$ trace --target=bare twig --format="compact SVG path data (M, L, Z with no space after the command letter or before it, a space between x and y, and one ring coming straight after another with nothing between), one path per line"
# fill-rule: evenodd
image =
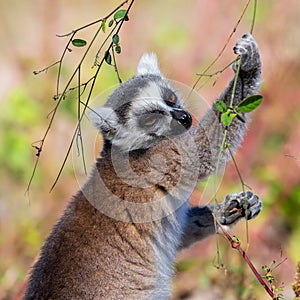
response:
M236 58L224 67L221 69L215 72L210 74L204 73L198 73L195 75L199 76L204 77L209 77L211 78L217 75L220 75L221 74L235 62L236 62L238 58Z
M189 95L189 96L196 87L203 76L203 74L206 74L219 59L222 55L229 43L232 37L235 32L241 21L244 16L245 12L246 12L251 1L252 0L248 0L241 14L232 31L228 37L224 45L216 57L209 65L198 77L193 85L193 86ZM230 66L228 65L225 69ZM217 71L216 73L218 73Z
M78 133L78 129L82 120L83 116L84 116L89 103L91 99L92 93L94 89L95 84L98 77L99 72L105 60L105 57L103 57L100 63L97 64L97 68L92 80L91 86L88 93L86 102L84 103L84 107L81 113L81 116L79 117L77 126L75 130L69 146L62 164L57 176L50 190L51 192L59 180L59 179L66 163L70 153L77 133ZM116 29L115 33L118 34L121 29L123 24L125 20L125 16L118 24L118 26ZM129 5L127 9L127 15L130 10L134 2L134 0L132 0ZM111 42L108 47L107 50L108 52L113 46L113 42Z
M248 0L248 1L241 15L229 36L225 44L217 56L209 66L205 70L202 74L198 74L199 76L194 85L193 90L203 76L210 77L220 74L234 62L237 61L237 68L234 79L233 84L230 101L228 108L229 110L233 108L233 103L235 95L238 77L240 71L241 63L241 57L239 56L232 62L226 66L222 69L207 76L206 72L216 63L216 61L220 58L237 28L243 17L251 1L252 0ZM226 150L228 150L230 156L233 161L234 165L239 177L242 187L243 194L245 195L245 187L248 187L242 177L236 161L230 148L230 144L227 143L228 126L225 126L223 136L223 138L218 156L216 168L216 174L218 174L219 165L221 160L222 153ZM256 0L254 4L254 9L250 31L252 33L254 27L256 11L257 7L256 4ZM247 245L249 245L248 221L246 218L246 231ZM215 179L215 184L214 203L217 204L216 193L216 177ZM245 201L244 207L246 211L247 216L247 202ZM217 241L217 253L220 253L219 249L218 240ZM217 233L217 221L215 218L215 227Z
M254 4L253 11L252 20L250 29L250 33L253 34L254 27L256 18L257 4L257 0L254 0Z
M49 69L60 63L60 59L59 61L57 61L52 64L48 66L43 69L35 71L33 71L33 74L36 75L40 74L40 73L48 71L48 69Z
M82 104L80 88L83 85L85 89L90 82L92 82L83 110L78 109L78 122L80 123L86 110L86 108L90 100L95 84L95 82L98 76L103 60L102 60L101 64L97 65L97 69L93 76L84 84L81 84L80 71L83 63L85 59L101 30L101 26L100 25L84 53L79 63L70 77L62 92L59 92L60 88L61 69L66 54L73 39L78 32L91 26L101 23L104 19L108 19L124 5L130 1L126 0L120 4L105 17L78 28L64 35L59 35L59 37L70 37L61 56L60 60L56 62L48 67L34 73L46 71L57 64L59 65L57 75L56 94L54 97L56 101L56 105L49 115L50 119L46 130L43 137L39 142L39 146L32 146L37 150L35 163L26 191L28 193L37 169L38 164L40 159L44 144L54 121L57 112L63 99L65 99L67 93L73 89L78 88L78 105ZM71 148L73 144L75 136L78 135L81 142L82 143L82 137L79 123L77 126L65 158L62 165L63 168L70 153ZM117 25L111 30L118 33L123 25L125 17L115 23ZM75 76L78 76L78 85L74 88L69 88ZM126 15L127 15L135 0L132 0L128 6ZM62 170L61 168L60 170L54 184L51 189L52 190L61 174ZM107 48L109 51L112 47L113 43L111 42ZM100 47L104 47L103 43Z
M83 140L81 128L80 115L81 117L81 94L80 89L81 83L80 85L81 75L81 68L79 68L78 71L78 82L77 105L77 113L78 121L77 119L78 125L78 131L76 143L78 156L82 153L82 161L84 169L85 174L87 174L84 151Z
M274 292L269 288L269 287L257 270L246 253L241 246L239 241L237 241L239 240L231 237L231 236L224 228L216 217L214 217L216 222L221 229L224 235L230 243L232 247L233 248L239 251L239 252L246 262L259 282L264 288L270 296L273 300L275 296Z
M122 80L121 80L118 68L117 63L115 56L114 46L113 48L112 46L112 51L113 63L114 69L116 73L119 83L120 85L122 82Z

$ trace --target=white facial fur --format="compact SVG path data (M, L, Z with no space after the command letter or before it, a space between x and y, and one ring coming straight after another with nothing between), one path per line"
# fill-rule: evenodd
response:
M114 137L113 144L124 151L140 149L145 149L154 146L157 141L161 137L165 137L170 129L170 123L172 119L170 113L171 109L164 102L161 98L159 86L155 83L151 82L147 88L143 89L138 97L132 101L132 106L128 115L128 119L126 123L118 127ZM151 131L155 132L155 136L149 134L138 125L138 118L145 113L146 109L153 110L155 109L166 112L162 120L153 127Z
M106 106L96 109L90 116L92 121L97 128L103 133L104 139L111 141L112 145L119 148L123 152L140 149L146 149L154 146L159 141L169 135L171 130L171 120L172 122L171 110L177 109L166 104L166 99L162 99L162 89L167 89L172 91L176 94L172 89L167 81L163 77L159 69L156 55L152 53L143 55L138 65L136 78L142 78L144 83L140 86L134 86L136 93L124 101L124 97L131 93L131 85L127 85L127 92L118 93L107 102ZM145 117L150 115L155 111L159 112L159 121L154 124L149 130L141 127L139 123ZM120 108L125 101L130 107L126 112L126 116L120 119L115 110ZM176 96L176 101L175 106L182 109L182 104L180 97ZM124 109L120 109L125 113Z

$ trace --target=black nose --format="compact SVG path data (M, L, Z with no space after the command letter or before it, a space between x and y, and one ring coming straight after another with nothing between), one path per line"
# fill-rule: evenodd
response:
M183 110L175 109L171 112L172 118L173 116L172 125L173 129L179 133L189 129L191 127L192 123L192 118L190 114Z
M183 125L185 129L189 129L191 127L192 123L192 118L190 114L183 110L173 110L171 113L172 117L176 120L182 125Z

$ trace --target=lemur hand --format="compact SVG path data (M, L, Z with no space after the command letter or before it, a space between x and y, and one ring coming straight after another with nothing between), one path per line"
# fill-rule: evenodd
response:
M261 66L260 57L258 47L256 42L253 37L250 33L243 35L237 42L234 48L233 49L234 53L240 56L241 60L241 70L246 72L258 70ZM232 68L233 66L234 71L236 71L238 63L238 61L234 62Z
M244 195L244 192L232 194L226 196L224 201L216 206L215 211L216 216L222 225L229 225L233 224L239 220L244 217L249 220L255 218L260 212L262 208L262 203L258 196L247 190Z

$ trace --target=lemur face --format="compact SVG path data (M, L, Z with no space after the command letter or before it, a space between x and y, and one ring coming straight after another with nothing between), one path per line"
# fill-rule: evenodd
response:
M176 92L172 89L167 80L163 78L158 68L156 56L154 55L145 54L141 59L137 71L137 75L128 81L122 84L109 98L105 106L96 110L96 111L91 117L96 127L101 130L105 140L122 151L127 152L132 150L147 149L154 146L161 140L176 135L181 134L191 127L192 121L190 114L183 109L183 104Z

